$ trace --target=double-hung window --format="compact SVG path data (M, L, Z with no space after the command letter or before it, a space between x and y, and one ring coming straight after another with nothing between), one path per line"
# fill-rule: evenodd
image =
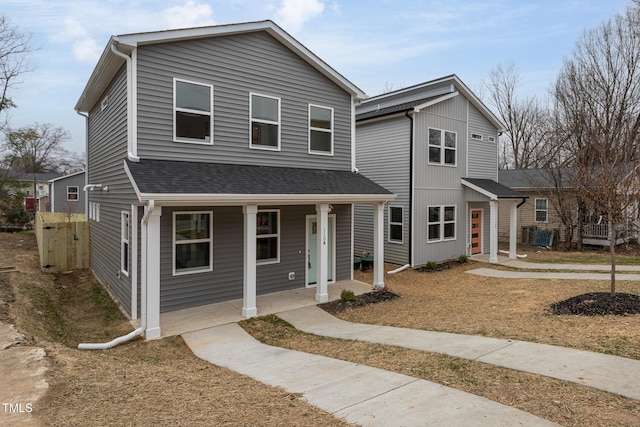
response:
M389 206L389 223L388 238L389 242L398 243L403 243L403 208L399 206Z
M257 212L256 232L257 236L256 247L256 259L258 264L267 264L279 262L279 233L280 227L278 210L266 210Z
M130 231L129 212L123 210L121 213L121 271L127 276L129 275L130 261Z
M544 223L548 222L548 199L544 198L535 199L535 221Z
M174 79L174 141L207 144L213 144L212 132L213 118L213 85L191 82L182 80Z
M250 94L250 109L251 113L250 118L251 133L250 140L250 147L253 148L275 150L280 150L280 99L273 97L255 94Z
M309 105L309 153L316 154L333 155L333 109L314 105Z
M444 130L429 128L428 131L428 164L455 166L456 164L457 134L454 132Z
M67 186L67 201L78 201L79 195L79 187L77 186Z
M456 220L456 206L428 206L428 241L433 242L449 240L455 240Z
M174 248L173 265L174 275L186 274L213 270L213 244L212 231L213 227L211 210L202 212L174 212L173 219L173 237Z

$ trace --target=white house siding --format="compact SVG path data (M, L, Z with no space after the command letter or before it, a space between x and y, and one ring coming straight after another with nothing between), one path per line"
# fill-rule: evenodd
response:
M268 34L261 32L139 47L138 52L138 154L144 158L227 163L342 170L351 170L351 98L348 94ZM173 78L213 85L214 116L213 145L205 145L173 142ZM249 93L279 97L281 110L281 151L249 149ZM309 103L334 109L334 156L308 154L308 107Z
M89 136L87 150L89 168L87 172L88 184L99 184L110 187L108 191L95 190L87 193L89 203L98 203L100 207L99 221L90 220L90 266L96 277L121 303L124 310L130 314L131 289L130 278L120 273L121 259L120 225L122 210L130 211L132 204L137 202L137 198L123 167L123 160L127 155L126 75L124 66L103 95L108 97L108 106L103 111L99 102L89 113L88 126Z
M387 262L405 264L409 262L410 225L410 153L411 122L406 116L402 115L383 120L359 124L356 133L356 142L357 166L361 174L382 185L387 189L397 195L396 199L385 207L384 229L385 257ZM373 254L373 209L371 205L355 205L354 254L360 254L365 251ZM393 243L388 241L388 227L389 223L388 210L389 206L403 207L403 243Z
M497 130L476 107L469 103L469 129L467 137L468 139L468 166L467 177L491 179L497 181L497 143L498 139ZM472 139L470 134L479 134L484 138L481 140ZM494 138L494 142L487 141L490 135Z

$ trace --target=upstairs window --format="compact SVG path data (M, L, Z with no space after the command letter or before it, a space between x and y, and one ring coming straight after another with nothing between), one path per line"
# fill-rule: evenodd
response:
M278 98L254 94L250 94L251 128L251 132L250 147L259 149L280 150L280 99Z
M174 141L208 144L213 144L212 133L213 87L209 85L174 79Z
M428 163L430 164L456 166L457 136L455 132L447 131L438 129L428 128Z
M313 105L309 105L309 153L316 154L320 154L333 155L333 109Z
M548 222L548 201L545 197L541 199L535 199L535 221L538 222L544 222L544 223Z
M78 201L79 195L79 187L77 186L67 186L67 201Z

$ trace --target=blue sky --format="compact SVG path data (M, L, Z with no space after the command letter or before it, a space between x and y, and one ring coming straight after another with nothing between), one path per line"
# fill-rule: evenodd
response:
M85 136L85 120L73 108L111 35L272 19L322 59L371 96L455 73L473 90L481 95L481 83L498 64L515 64L522 78L519 95L544 98L565 57L570 56L575 42L585 31L620 13L631 4L630 0L373 0L176 0L3 0L1 11L20 31L32 33L32 44L39 49L30 56L37 70L22 76L22 83L11 90L10 96L19 107L11 111L10 125L15 128L48 122L71 132L71 139L65 146L71 151L84 152Z

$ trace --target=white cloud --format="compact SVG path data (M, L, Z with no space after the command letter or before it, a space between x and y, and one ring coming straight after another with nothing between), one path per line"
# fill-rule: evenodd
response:
M305 22L322 13L324 9L324 4L318 0L282 0L281 7L278 9L277 14L278 23L286 30L293 33L300 32Z
M95 64L99 58L102 52L102 46L97 43L94 39L90 38L87 38L77 41L73 44L73 49L74 57L78 60L84 62Z
M216 24L213 18L213 11L209 5L205 3L197 3L192 0L188 0L182 5L168 8L163 11L163 17L166 24L170 29L204 26Z

